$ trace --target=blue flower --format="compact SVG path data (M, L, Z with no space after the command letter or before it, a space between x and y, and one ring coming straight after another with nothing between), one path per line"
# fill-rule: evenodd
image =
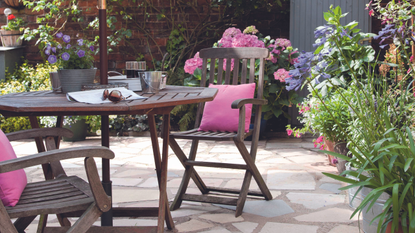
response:
M78 57L82 58L83 57L85 56L85 51L83 50L79 50L77 53Z
M69 53L66 52L61 55L62 59L66 61L69 60L70 56Z
M50 49L46 49L44 53L47 55L50 55Z
M331 26L325 25L324 26L316 27L318 28L314 31L315 37L315 38L324 37L329 34L333 31L333 28Z
M94 46L90 45L92 46L89 47L91 51L94 51Z
M69 43L70 41L70 36L69 35L65 35L63 36L63 40L65 43Z
M57 49L56 51L56 47L52 47L52 49L51 49L53 53L56 53Z
M72 47L70 46L72 45L68 44L66 45L66 49L68 49Z
M58 44L57 47L58 49L62 49L62 45L60 44Z
M64 33L60 32L56 34L57 39L58 38L62 38L63 34Z
M82 46L83 44L83 39L78 39L77 42L79 46Z
M57 62L57 57L54 55L50 55L48 58L48 62L51 64L53 64Z

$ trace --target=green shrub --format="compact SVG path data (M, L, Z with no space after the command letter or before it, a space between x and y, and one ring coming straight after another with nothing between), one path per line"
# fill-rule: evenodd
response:
M2 82L0 82L0 88L1 92L0 95L3 95L11 93L25 92L34 91L51 90L51 85L49 79L49 72L56 71L57 67L53 66L48 63L43 64L39 64L35 66L28 64L26 60L22 65L11 74L6 71L6 79ZM0 128L3 132L7 133L31 128L30 123L27 117L14 117L6 118L0 114Z

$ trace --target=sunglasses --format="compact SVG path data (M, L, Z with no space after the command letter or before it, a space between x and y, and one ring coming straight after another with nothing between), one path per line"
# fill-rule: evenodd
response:
M103 100L106 100L107 98L111 101L115 103L117 103L128 98L132 96L132 95L126 97L122 96L122 95L121 91L117 90L112 90L114 91L109 92L109 90L105 89L103 93Z

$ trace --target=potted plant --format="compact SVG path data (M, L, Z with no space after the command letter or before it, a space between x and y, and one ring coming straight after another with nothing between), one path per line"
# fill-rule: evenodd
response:
M99 115L91 115L89 116L65 116L63 122L63 127L69 129L74 133L73 137L69 138L64 137L62 140L72 142L77 141L81 141L85 140L88 133L97 135L101 135L101 121ZM41 116L40 121L41 125L45 127L55 127L57 119L53 116Z
M0 31L1 39L4 48L5 47L12 47L21 46L22 42L22 39L20 38L23 34L23 30L26 23L24 22L22 18L16 17L12 14L11 13L11 9L7 8L3 11L7 18L7 24L2 26Z
M415 176L415 143L413 138L414 130L414 117L415 100L412 82L412 76L415 68L412 62L409 44L414 42L412 27L406 26L412 14L412 7L410 2L402 1L391 1L384 7L380 4L382 0L373 0L368 6L372 3L386 26L375 39L381 38L381 48L385 48L388 44L382 44L389 38L393 39L403 62L401 69L403 75L397 80L392 70L385 73L374 72L377 68L377 64L370 62L371 56L359 62L343 53L340 58L350 71L351 85L347 88L354 94L351 98L342 95L342 99L347 103L352 115L352 122L349 127L349 131L342 130L347 133L348 148L353 156L352 158L333 152L325 152L352 163L356 170L347 170L343 173L356 178L352 179L329 173L324 174L335 179L351 184L341 189L347 189L357 187L359 191L365 188L370 188L370 190L352 215L370 210L384 193L389 195L384 204L383 211L376 216L371 222L378 220L377 232L384 231L388 228L395 232L398 228L402 228L404 232L415 232L415 212L413 183ZM340 40L354 40L354 34L347 30L340 24L340 20L344 15L339 7L335 8L331 7L329 11L324 14L325 20L333 27L333 31L326 34L321 34L320 38L324 43L319 44L317 50L334 46L342 50ZM332 91L342 93L337 79L327 78L327 85L333 87ZM297 82L311 83L315 80L313 76L298 77L291 77ZM374 15L374 10L370 9L370 15ZM324 108L326 108L325 103L321 98ZM317 86L311 85L315 91ZM397 63L390 66L398 67Z
M79 38L76 39L75 43L71 43L73 41L69 35L65 35L61 32L58 32L55 36L55 40L49 41L47 42L42 51L47 57L47 61L52 64L58 63L58 74L61 85L62 91L64 93L75 91L80 91L83 84L92 84L94 81L96 72L96 68L94 68L94 57L95 51L93 42Z
M287 90L285 80L288 76L288 71L294 68L293 64L299 54L297 50L292 47L289 40L282 38L272 39L268 36L263 36L254 26L250 26L241 31L240 29L233 27L226 29L221 38L212 47L257 47L268 48L270 51L270 56L265 66L264 77L264 98L268 99L268 104L262 107L263 117L267 120L273 117L279 117L282 113L286 118L290 118L285 107L295 105L302 100L294 90ZM201 78L201 73L202 59L198 57L198 53L196 53L194 58L188 59L185 64L185 72L191 74L191 78L187 80L187 83L196 85ZM234 65L232 64L231 71Z

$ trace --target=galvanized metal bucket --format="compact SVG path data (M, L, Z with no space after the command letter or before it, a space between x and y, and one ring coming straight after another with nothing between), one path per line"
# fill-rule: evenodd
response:
M91 69L66 69L58 70L59 78L61 84L62 92L65 93L79 91L81 91L83 85L89 84L93 84L94 83L95 75L97 70L98 69L95 68Z
M142 92L146 94L156 94L158 93L160 89L160 85L162 80L162 71L145 71L147 72L143 72L143 73L140 78L141 78L141 84Z

